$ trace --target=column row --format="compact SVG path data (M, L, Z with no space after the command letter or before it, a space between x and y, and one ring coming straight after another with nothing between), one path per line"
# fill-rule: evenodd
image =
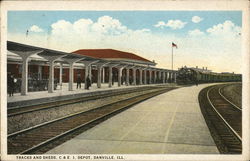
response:
M92 76L91 69L91 65L95 66L97 70L97 87L101 89L102 80L104 81L105 70L104 72L103 68L105 67L107 68L106 72L108 72L108 87L112 87L114 79L113 68L116 68L118 72L117 75L117 83L120 87L124 82L127 86L130 85L135 85L152 84L161 83L176 82L176 72L172 71L160 70L149 68L128 65L114 64L109 64L108 62L102 63L98 63L98 61L84 61L84 58L68 58L63 55L48 56L44 54L39 55L43 57L48 60L49 70L48 88L48 92L51 93L54 91L54 69L56 61L58 65L58 59L60 59L59 64L60 62L59 71L59 83L61 90L62 84L63 66L61 62L62 60L68 64L69 71L69 75L68 90L71 91L73 90L74 76L74 69L75 63L81 61L84 66L85 78L84 76L85 84L85 89L87 89L87 82L89 78L91 82ZM19 55L20 55L23 61L22 64L22 78L21 91L21 95L26 95L28 91L28 61L30 56L40 53L44 51L20 52L14 51ZM42 69L40 65L38 68L38 74L40 78Z

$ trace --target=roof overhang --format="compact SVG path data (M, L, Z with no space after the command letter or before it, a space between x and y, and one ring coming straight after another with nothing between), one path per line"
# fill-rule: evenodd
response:
M93 65L95 65L106 64L103 66L119 66L134 67L149 68L153 68L150 66L154 66L157 64L156 63L149 61L142 61L133 59L113 58L108 59L102 58L96 58L89 56L82 55L71 53L64 52L40 47L33 46L19 43L10 41L7 41L7 49L8 51L7 56L8 60L15 61L22 61L22 59L19 54L15 54L15 51L24 52L41 51L38 53L32 55L28 58L35 61L46 62L53 60L53 61L57 62L66 63L70 61L68 60L77 60L77 64L83 64L87 62L94 62Z
M123 63L121 62L128 63L134 63L139 64L150 65L154 66L157 64L153 62L143 61L131 59L116 58L103 58L108 61L114 61L119 62Z

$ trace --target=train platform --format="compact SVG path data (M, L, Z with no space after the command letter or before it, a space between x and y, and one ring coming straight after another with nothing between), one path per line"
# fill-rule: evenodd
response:
M179 88L157 96L140 103L117 115L90 129L70 140L47 152L47 154L218 154L219 152L211 136L200 109L198 101L198 95L200 90L212 84L201 84L203 85Z
M8 108L12 108L29 105L34 104L46 103L47 102L73 98L82 97L98 94L103 93L103 94L108 93L119 90L121 91L133 88L139 88L147 86L157 86L161 85L168 86L173 86L177 85L173 83L171 84L155 84L134 86L132 85L127 86L122 84L119 88L117 83L116 81L112 87L108 87L108 83L102 83L101 89L96 87L98 86L94 83L89 89L89 90L84 89L84 84L82 84L82 87L77 89L77 85L75 82L73 86L74 91L69 91L68 88L68 83L63 83L61 87L59 85L57 88L53 93L48 93L48 91L44 91L28 92L27 95L20 95L20 93L15 93L14 96L10 97L7 94L7 100Z

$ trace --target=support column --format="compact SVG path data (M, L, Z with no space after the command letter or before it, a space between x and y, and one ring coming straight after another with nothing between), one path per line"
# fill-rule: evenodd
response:
M169 80L168 82L169 78L169 72L166 72L166 82L169 83Z
M176 81L177 73L175 71L174 76L174 83L176 83Z
M162 81L164 85L166 83L165 79L166 81L166 72L163 71L162 75L163 73L163 78Z
M63 65L64 64L60 63L60 67L59 76L59 81L60 89L62 89L62 75L63 69Z
M172 83L172 72L169 72L169 82Z
M69 64L69 86L68 90L71 91L73 91L73 86L74 72L73 65L74 63L73 62Z
M84 81L85 79L84 83L85 81L84 85L84 89L87 89L87 82L86 84L87 80L88 75L91 83L92 85L92 77L91 66L94 62L95 63L99 61L83 61L83 63L85 67L85 76Z
M35 51L29 51L25 52L21 51L17 51L9 50L9 51L19 55L22 59L22 76L21 91L21 95L26 95L28 91L28 58L32 55L33 55L43 52L43 50Z
M102 83L106 82L105 81L105 68L103 66L102 71Z
M98 70L97 77L97 87L100 88L101 88L101 76L102 72L101 74L102 66L98 65L100 66L97 66L97 72Z
M158 80L159 78L159 83L163 82L162 81L162 77L161 73L163 72L159 71L159 76Z
M147 70L144 70L144 84L147 84Z
M110 62L105 62L107 63L103 63L97 64L97 87L100 88L101 88L101 82L102 70L103 66L109 63Z
M155 69L154 74L154 83L156 83L157 76L156 72L157 72Z
M165 83L168 83L168 72L165 72Z
M38 65L38 80L42 80L42 66L40 65Z
M129 83L129 70L131 69L127 68L126 69L126 84L128 87Z
M109 72L109 87L112 87L113 75L112 68L118 65L110 65L108 66Z
M149 84L152 84L152 70L149 70Z
M112 66L109 66L109 87L112 87L112 76L113 78L112 70Z
M74 75L74 70L73 66L74 68L74 63L78 62L79 61L85 59L83 58L78 57L72 58L70 56L70 58L66 56L67 57L62 58L62 60L66 61L69 65L69 77L68 88L69 86L68 90L71 91L73 91Z
M21 95L26 95L28 91L28 57L24 58L23 57L22 68L22 78L21 91Z
M143 84L142 81L142 69L139 69L140 77L140 79L139 84L142 85Z
M174 72L172 72L171 79L172 84L174 81Z
M118 69L118 86L120 87L121 86L121 82L122 72L123 67L116 68Z
M85 63L84 66L85 64L85 78L84 85L84 89L87 89L87 77L89 76L90 79L89 68L89 64Z
M171 75L170 77L170 72L168 72L168 78L167 79L168 83L170 83L170 79Z
M53 93L54 90L53 86L54 88L54 60L50 60L52 61L49 61L49 76L48 89L48 93Z
M136 68L133 68L133 85L136 85Z
M49 93L53 93L54 89L54 62L58 59L63 57L66 56L62 54L54 55L50 55L50 52L46 52L48 51L44 52L39 54L38 55L48 60L50 65L49 72L50 73L49 76L48 92Z
M89 78L92 85L92 65L90 63L89 68Z

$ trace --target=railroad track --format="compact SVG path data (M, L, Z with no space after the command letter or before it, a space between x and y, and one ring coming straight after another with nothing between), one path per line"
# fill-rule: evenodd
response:
M227 99L221 93L221 89L226 85L214 85L216 86L208 87L201 91L199 98L202 109L203 114L213 136L218 148L221 153L238 154L242 153L242 113L241 109Z
M234 85L239 86L239 84L228 84L226 85L225 85L219 89L219 92L222 97L230 103L236 108L240 110L242 110L241 105L236 105L236 103L234 103L232 98L230 99L223 95L224 91L224 89L230 86L236 86ZM236 94L240 96L241 96L241 89L240 91L235 89L236 88L232 88L232 91Z
M40 153L39 150L42 149L50 150L45 147L50 145L57 141L74 133L79 130L91 128L91 127L120 112L140 102L155 96L167 92L176 88L160 88L153 91L143 94L138 95L130 98L125 99L112 103L104 105L88 111L83 112L79 112L71 115L38 125L18 132L13 133L8 135L8 154L31 154Z
M107 94L98 94L96 95L84 97L81 97L73 99L57 101L55 102L51 102L34 105L25 106L23 107L11 108L7 110L7 115L8 117L12 117L18 115L19 115L36 111L45 110L47 109L65 105L73 104L82 102L87 101L99 99L108 97L107 96ZM109 97L118 95L131 93L139 90L138 89L137 87L136 89L132 89L124 91L115 92L108 94ZM140 91L144 91L153 89L153 87L144 87L139 89ZM156 87L159 88L163 88L161 87ZM156 88L155 86L154 88Z

